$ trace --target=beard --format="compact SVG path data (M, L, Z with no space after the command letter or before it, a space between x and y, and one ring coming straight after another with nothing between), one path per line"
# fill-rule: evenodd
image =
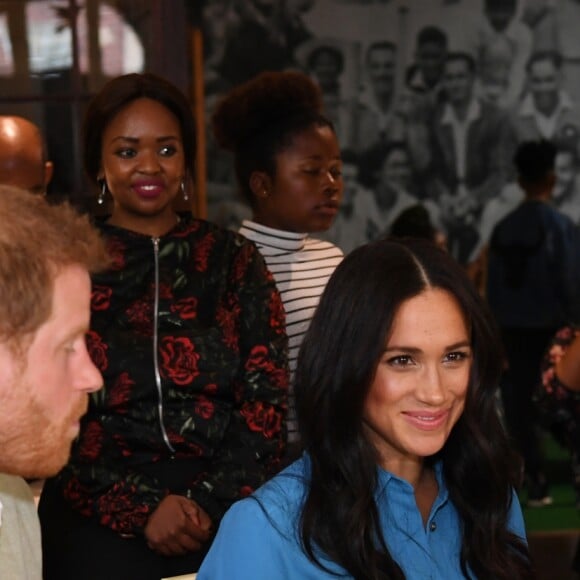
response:
M72 443L79 431L74 427L87 409L88 399L87 395L80 395L78 400L67 414L54 416L48 413L44 405L33 396L34 389L20 384L11 389L20 395L17 408L13 404L0 410L0 471L28 478L42 478L54 475L68 462ZM4 416L5 410L10 416ZM1 401L2 406L7 401Z

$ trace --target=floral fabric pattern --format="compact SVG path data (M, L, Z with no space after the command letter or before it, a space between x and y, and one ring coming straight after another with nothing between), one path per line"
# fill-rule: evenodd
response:
M536 397L536 401L542 418L561 445L571 449L577 455L580 451L578 447L580 440L580 394L570 390L562 383L555 372L555 367L564 355L572 341L580 334L580 327L572 326L565 326L557 332L545 355L542 366L542 381ZM580 464L577 468L580 475Z
M113 258L111 269L93 279L91 330L87 338L90 354L104 377L104 388L93 394L69 463L56 478L65 499L81 514L95 519L121 534L141 534L149 516L168 493L187 495L204 508L216 524L232 502L248 495L279 469L286 438L285 420L288 387L287 342L283 308L273 280L254 244L237 234L217 228L208 222L186 218L159 240L105 224L101 226Z

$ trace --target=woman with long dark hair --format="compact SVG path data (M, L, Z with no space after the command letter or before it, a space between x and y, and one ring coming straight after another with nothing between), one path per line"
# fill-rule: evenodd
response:
M490 312L459 266L448 254L423 239L403 241L379 241L356 249L339 265L327 286L300 352L295 386L300 433L306 449L305 455L247 499L234 505L222 522L216 539L198 574L199 580L289 578L424 579L482 578L507 579L533 578L520 506L514 491L519 466L497 415L496 394L501 368L500 343Z

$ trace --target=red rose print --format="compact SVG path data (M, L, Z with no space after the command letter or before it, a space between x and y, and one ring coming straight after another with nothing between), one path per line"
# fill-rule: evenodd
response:
M261 367L268 356L268 350L266 346L262 345L256 345L251 349L247 362L246 360L245 368L250 371Z
M122 437L118 434L114 434L113 439L117 445L120 452L123 457L131 457L133 454L125 438Z
M183 229L182 231L173 232L172 236L175 238L183 238L187 237L191 234L199 230L200 226L200 222L194 221Z
M180 317L185 320L195 319L197 316L197 309L198 301L196 297L189 297L180 300L176 303L171 304L170 308L171 312L179 314Z
M172 444L172 445L177 446L176 447L184 444L185 440L184 436L180 433L173 430L168 430L167 433L169 439Z
M213 415L215 410L214 403L210 400L203 396L200 396L195 403L194 410L196 414L204 419L210 419Z
M203 450L201 446L195 443L186 441L184 445L185 445L185 451L181 454L178 453L177 456L188 458L195 457L202 457L204 454Z
M248 428L254 432L262 432L267 439L271 439L280 432L282 421L282 417L281 413L277 412L272 405L267 405L260 401L244 404L241 411L241 415L245 418Z
M237 353L239 350L237 327L240 314L240 306L237 304L229 306L220 305L217 309L216 314L216 319L223 332L223 340L227 347Z
M193 443L188 444L189 453L195 457L202 457L204 454L203 449L200 445Z
M213 233L208 233L194 247L193 259L196 270L202 272L206 271L209 255L213 247L215 240Z
M178 385L185 385L189 384L199 375L198 364L200 356L195 350L194 345L190 339L186 337L165 337L162 341L160 352L162 363L162 371L165 377L171 380Z
M268 374L269 380L270 385L282 389L287 389L289 384L289 375L287 369L278 368L274 367Z
M218 388L216 384L215 383L211 383L204 386L203 391L206 393L211 395L217 393Z
M285 313L279 292L272 292L269 303L269 314L270 312L269 323L270 327L278 334L283 334L285 331Z
M254 246L249 244L245 244L237 255L235 259L234 263L232 267L232 276L234 282L238 282L243 279L248 268L248 265L253 255L254 251Z
M82 458L94 461L98 458L101 452L103 433L102 427L97 421L90 421L87 425L82 434L79 447L79 454Z
M131 325L133 325L138 332L149 337L153 331L153 302L149 299L140 299L133 303L126 311L127 318Z
M144 527L149 513L151 509L150 506L136 502L135 497L136 488L134 485L120 484L115 484L104 494L97 501L98 507L98 511L101 515L101 523L110 527L119 533L133 533L135 528L140 528Z
M110 305L110 299L112 294L112 290L110 287L95 285L92 290L91 303L92 310L96 311L100 311L107 310Z
M90 330L87 334L87 347L92 360L97 368L102 372L108 368L108 362L107 355L108 345L103 342L101 336L94 331Z
M125 260L124 255L126 250L125 246L122 242L117 239L110 239L107 243L107 249L112 260L111 267L112 270L122 270L125 266Z
M162 283L159 286L159 298L162 299L172 299L173 297L173 290L170 284Z
M108 393L108 404L112 407L117 407L116 412L123 414L127 412L126 405L130 399L131 391L135 383L129 376L128 372L122 372L117 378L113 386Z
M78 479L74 478L67 482L63 492L64 497L68 500L72 507L82 515L88 517L93 515L91 509L86 502L87 492L85 488L79 483Z
M249 372L261 372L270 373L274 372L275 367L270 357L270 354L266 346L262 345L258 345L253 347L245 364L245 369Z

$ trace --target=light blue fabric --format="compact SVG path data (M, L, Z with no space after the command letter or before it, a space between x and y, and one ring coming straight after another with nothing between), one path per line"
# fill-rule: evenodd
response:
M308 580L337 579L336 575L326 572L310 561L301 548L298 533L298 520L306 487L308 459L303 457L262 487L251 497L235 503L225 515L211 549L198 573L198 580ZM411 484L379 469L379 483L376 496L380 510L384 535L391 554L402 568L408 580L449 580L464 578L460 570L460 525L458 515L449 498L439 463L435 470L440 490L425 527L416 504ZM513 532L525 539L524 521L517 497L514 493L508 524ZM323 562L331 570L340 574L339 578L351 578L343 569L323 558Z

